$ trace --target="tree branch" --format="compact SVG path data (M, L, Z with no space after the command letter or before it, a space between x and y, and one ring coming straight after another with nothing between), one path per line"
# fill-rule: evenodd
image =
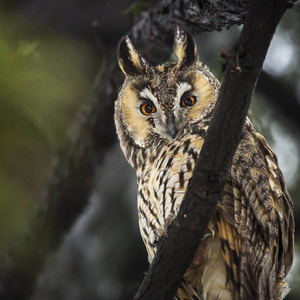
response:
M164 1L159 1L156 6L143 13L141 17L131 30L129 35L136 47L149 62L154 65L165 62L169 57L172 49L175 25L179 25L183 29L187 29L193 33L197 33L211 31L220 31L228 28L234 25L238 25L243 24L246 16L250 0L235 1L237 0L225 1L219 0L215 1L203 0L194 1L174 0L166 0Z
M286 9L291 4L285 1L269 0L264 1L254 0L251 5L244 26L237 44L233 49L229 58L226 63L226 68L219 96L205 141L188 187L178 215L169 228L167 239L159 243L156 255L145 277L143 282L134 298L135 300L158 299L172 299L188 266L191 262L197 248L205 232L211 216L221 196L227 174L229 170L235 151L238 145L250 103L252 94L271 40L278 24Z

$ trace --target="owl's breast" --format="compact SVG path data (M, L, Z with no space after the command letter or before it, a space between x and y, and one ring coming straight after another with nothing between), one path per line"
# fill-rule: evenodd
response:
M146 158L150 162L143 165L145 166L141 172L137 172L138 178L138 209L141 234L148 251L150 262L153 258L155 253L156 242L161 238L167 234L167 228L176 216L179 210L182 201L190 178L191 178L194 167L204 141L194 137L186 138L183 142L175 141L159 149L154 147L149 149Z

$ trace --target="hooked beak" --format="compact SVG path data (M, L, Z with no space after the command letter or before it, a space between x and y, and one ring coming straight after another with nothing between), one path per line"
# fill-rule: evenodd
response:
M166 123L167 127L167 131L170 136L171 136L173 140L174 139L176 138L178 132L176 127L175 122L174 114L171 112L170 111L167 115Z

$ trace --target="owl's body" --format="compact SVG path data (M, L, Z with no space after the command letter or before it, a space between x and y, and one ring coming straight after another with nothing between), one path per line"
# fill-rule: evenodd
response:
M122 40L119 47L119 62L126 78L115 107L115 121L122 148L127 159L136 171L138 187L138 208L140 231L147 249L149 261L153 261L158 240L167 236L168 227L178 212L195 165L203 144L219 91L219 82L211 73L196 60L196 48L192 37L178 29L175 38L175 52L179 59L178 63L172 63L156 67L150 66L136 51L127 37ZM225 299L282 299L289 290L284 280L291 267L293 255L293 236L294 226L291 200L286 190L282 174L278 167L276 157L261 135L256 132L248 119L247 121L224 188L223 197L210 221L206 234L199 246L192 263L186 272L176 297L180 299Z

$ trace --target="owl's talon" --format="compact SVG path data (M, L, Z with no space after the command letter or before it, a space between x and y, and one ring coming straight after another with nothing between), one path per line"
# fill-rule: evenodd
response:
M189 267L189 268L193 269L197 269L200 265L200 262L192 262Z
M167 218L165 219L164 230L164 235L167 239L168 235L168 229L169 227L173 221L175 217L175 215L173 214L169 214Z
M154 236L158 238L159 239L161 239L164 235L164 230L160 228L161 229L157 229L153 230L153 232Z

